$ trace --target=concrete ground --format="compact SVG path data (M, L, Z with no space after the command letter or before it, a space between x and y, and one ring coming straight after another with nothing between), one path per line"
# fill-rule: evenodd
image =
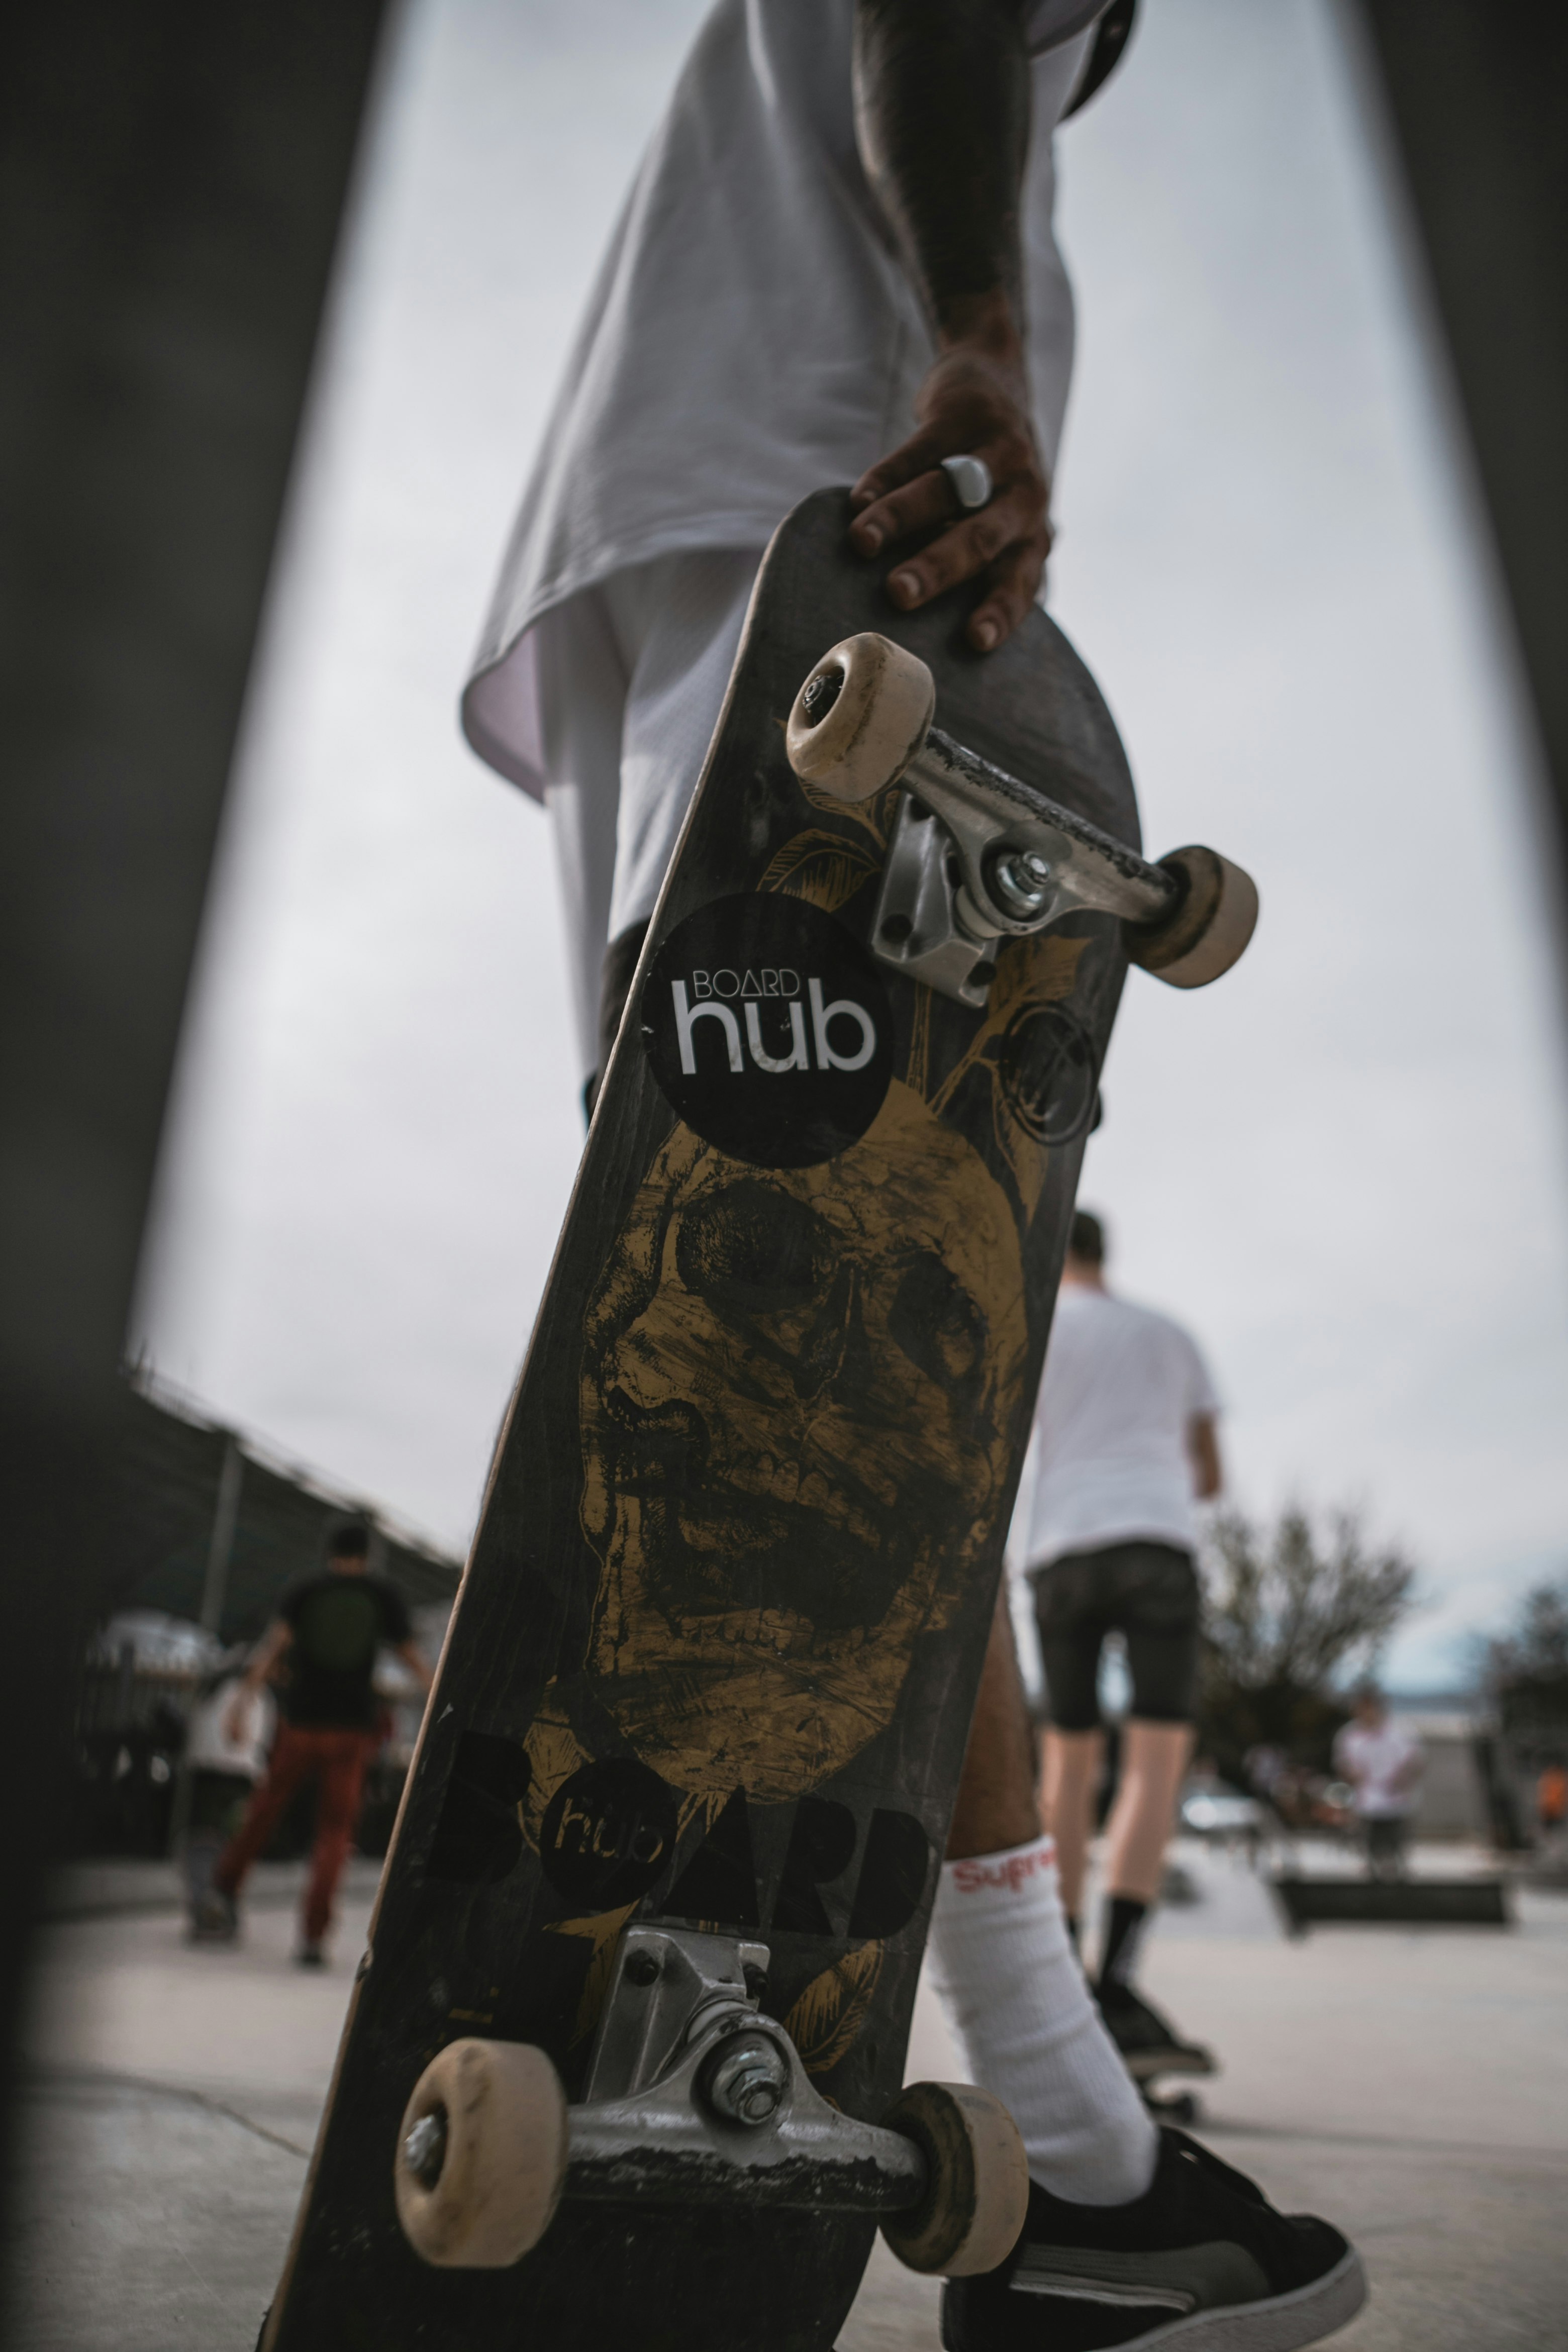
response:
M1258 2177L1279 2204L1326 2212L1355 2235L1373 2282L1371 2307L1336 2340L1348 2352L1547 2352L1568 2340L1568 1898L1521 1893L1514 1930L1336 1928L1289 1943L1246 1862L1183 1848L1196 1901L1163 1911L1143 1971L1150 1993L1224 2057L1200 2128L1226 2160ZM29 2041L33 2128L20 2179L16 2339L31 2352L248 2352L278 2273L374 1885L373 1865L355 1864L334 1968L316 1977L291 1967L293 1872L270 1872L236 1952L189 1948L173 1911L142 1906L167 1898L152 1871L89 1884L49 1932L45 1986ZM840 2342L841 2352L909 2352L937 2346L936 2291L879 2251ZM921 1994L910 2074L949 2078L962 2070L935 2003Z

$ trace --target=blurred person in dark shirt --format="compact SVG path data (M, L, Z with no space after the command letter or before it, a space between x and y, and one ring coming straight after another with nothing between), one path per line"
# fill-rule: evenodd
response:
M374 1677L381 1648L389 1646L428 1692L432 1674L414 1643L406 1603L392 1582L369 1571L369 1531L362 1522L341 1527L330 1543L326 1570L291 1587L236 1692L232 1710L237 1717L287 1660L282 1719L267 1773L239 1829L218 1860L199 1923L206 1936L234 1937L238 1928L237 1895L251 1864L266 1851L295 1794L310 1780L317 1783L315 1837L301 1918L300 1965L321 1966L335 1896L358 1815L365 1769L382 1738Z

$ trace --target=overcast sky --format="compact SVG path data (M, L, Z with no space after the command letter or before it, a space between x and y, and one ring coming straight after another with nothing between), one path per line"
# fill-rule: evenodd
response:
M1058 479L1051 607L1097 672L1128 740L1152 851L1208 839L1251 867L1264 898L1258 941L1235 976L1197 997L1131 978L1081 1195L1110 1220L1117 1283L1192 1324L1222 1386L1233 1493L1249 1509L1352 1501L1420 1562L1426 1606L1394 1650L1394 1680L1441 1684L1527 1582L1568 1561L1568 1280L1562 1057L1522 769L1481 562L1331 15L1319 0L1150 0L1126 68L1060 140L1061 238L1079 294L1079 363ZM461 1547L542 1286L582 1141L545 822L461 746L454 705L507 526L598 250L702 9L700 0L411 0L387 59L227 823L135 1340L210 1408Z

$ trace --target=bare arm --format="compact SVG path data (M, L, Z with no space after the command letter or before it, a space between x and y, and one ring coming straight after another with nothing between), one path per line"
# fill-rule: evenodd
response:
M864 555L945 522L951 527L896 567L887 583L893 603L911 610L958 582L982 575L986 587L966 631L976 650L989 651L1015 630L1034 601L1050 545L1048 482L1032 434L1024 341L1019 203L1029 138L1031 87L1021 0L857 0L855 49L857 132L864 165L929 317L939 354L916 402L919 430L856 484L851 543ZM992 474L995 492L985 509L955 523L953 494L940 461L961 453L982 457Z
M1012 324L1022 321L1022 283L1018 205L1031 127L1029 68L1019 0L857 0L854 61L858 141L865 165L935 331L957 336L996 316L998 296Z
M294 1640L292 1630L282 1619L272 1622L249 1663L226 1711L225 1728L229 1740L237 1743L244 1738L249 1699L263 1689Z
M1187 1448L1193 1473L1194 1495L1199 1501L1208 1501L1218 1496L1223 1489L1223 1472L1218 1444L1216 1418L1211 1413L1195 1413L1188 1420Z
M395 1645L395 1654L416 1675L427 1695L433 1684L433 1674L413 1639L409 1639Z

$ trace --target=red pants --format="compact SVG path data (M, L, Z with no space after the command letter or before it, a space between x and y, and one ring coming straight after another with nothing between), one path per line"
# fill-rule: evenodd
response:
M331 1922L333 1896L349 1851L358 1814L365 1769L377 1744L376 1734L362 1729L283 1724L279 1727L267 1776L250 1803L243 1823L220 1857L214 1874L214 1886L226 1895L237 1894L251 1864L267 1848L290 1801L309 1779L319 1781L315 1836L302 1923L306 1942L320 1942Z

